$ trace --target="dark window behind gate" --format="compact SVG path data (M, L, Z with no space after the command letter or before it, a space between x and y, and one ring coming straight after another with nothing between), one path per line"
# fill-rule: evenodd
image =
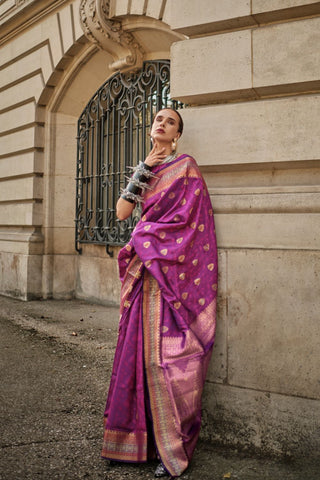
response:
M140 216L139 208L136 208L130 218L124 221L117 221L115 213L115 207L121 190L125 185L130 166L134 166L145 158L150 148L150 139L149 134L154 114L158 109L168 106L178 108L183 106L170 99L170 64L168 60L145 62L141 72L133 74L115 74L96 92L89 102L78 120L77 149L76 202L76 250L81 253L81 243L104 244L110 254L109 246L124 245L129 239L132 231Z

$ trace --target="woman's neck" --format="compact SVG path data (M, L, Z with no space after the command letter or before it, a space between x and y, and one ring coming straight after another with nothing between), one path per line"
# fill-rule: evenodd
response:
M165 151L164 152L167 156L173 153L171 144L165 143L158 143L159 150L163 148L165 148Z

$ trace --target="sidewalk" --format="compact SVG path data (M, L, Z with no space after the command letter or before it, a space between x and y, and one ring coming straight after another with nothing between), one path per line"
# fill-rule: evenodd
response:
M36 301L25 303L0 296L0 480L72 480L83 479L100 480L152 480L155 464L131 465L124 464L111 468L106 461L100 459L102 432L102 418L117 337L118 321L118 308L89 304L82 301ZM189 468L181 478L185 480L222 480L230 478L236 480L320 480L319 466L303 460L288 463L273 459L261 459L215 448L207 443L199 442L194 458Z

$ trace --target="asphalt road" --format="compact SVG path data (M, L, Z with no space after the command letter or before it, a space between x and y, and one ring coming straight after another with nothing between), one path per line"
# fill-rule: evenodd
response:
M58 326L53 336L44 325L47 321L41 305L16 303L7 299L1 303L0 297L0 480L75 480L79 479L132 480L152 480L156 464L109 466L108 462L100 458L102 432L102 419L116 336L116 327L110 329L110 335L103 331L104 339L111 338L111 344L105 348L95 341L95 328L87 328L87 341L82 345L72 330L69 335L58 335ZM303 459L295 462L286 462L274 459L263 459L218 449L207 443L199 442L195 456L189 468L181 478L185 480L223 480L227 478L241 480L320 480L320 466ZM88 308L94 307L79 305L83 318L73 320L83 324L83 319L89 318ZM30 308L37 308L38 313L30 314ZM23 315L22 308L29 310L27 315ZM46 304L46 308L55 308L53 304ZM99 307L100 314L104 315L103 307ZM9 313L12 306L14 314Z

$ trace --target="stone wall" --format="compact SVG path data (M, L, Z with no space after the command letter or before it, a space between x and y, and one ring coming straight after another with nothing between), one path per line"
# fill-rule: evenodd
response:
M218 336L205 393L205 415L203 435L214 441L293 455L319 452L319 321L320 267L319 166L320 144L319 110L320 64L320 2L287 1L254 1L198 2L179 0L170 3L169 21L173 29L189 37L174 44L171 50L173 95L190 105L184 113L186 128L182 141L183 149L194 154L206 177L214 206L220 255L219 316Z
M203 437L223 444L288 455L318 455L320 444L319 318L320 154L319 116L320 88L320 2L295 0L166 0L112 0L102 28L109 28L109 19L116 20L139 46L138 50L130 50L137 63L144 59L171 58L171 94L189 105L182 111L186 128L178 149L192 154L199 163L207 181L215 212L220 261L219 310L217 340L205 390ZM119 295L116 260L108 257L103 247L84 245L82 256L75 253L74 246L74 221L77 119L92 95L118 66L127 69L127 47L83 19L89 11L82 11L82 22L88 30L84 36L79 13L80 1L6 1L0 5L0 61L1 65L0 122L1 133L0 178L0 293L24 299L76 297L106 303L118 303Z
M1 132L0 172L1 182L0 205L0 290L2 294L11 295L23 299L42 297L46 282L43 270L47 266L46 254L50 253L52 240L48 232L52 219L57 214L53 210L54 197L52 173L54 169L49 132L51 128L47 106L53 93L63 81L66 70L75 58L88 48L78 20L79 2L29 2L2 2L0 16L0 47L1 69L0 124Z

